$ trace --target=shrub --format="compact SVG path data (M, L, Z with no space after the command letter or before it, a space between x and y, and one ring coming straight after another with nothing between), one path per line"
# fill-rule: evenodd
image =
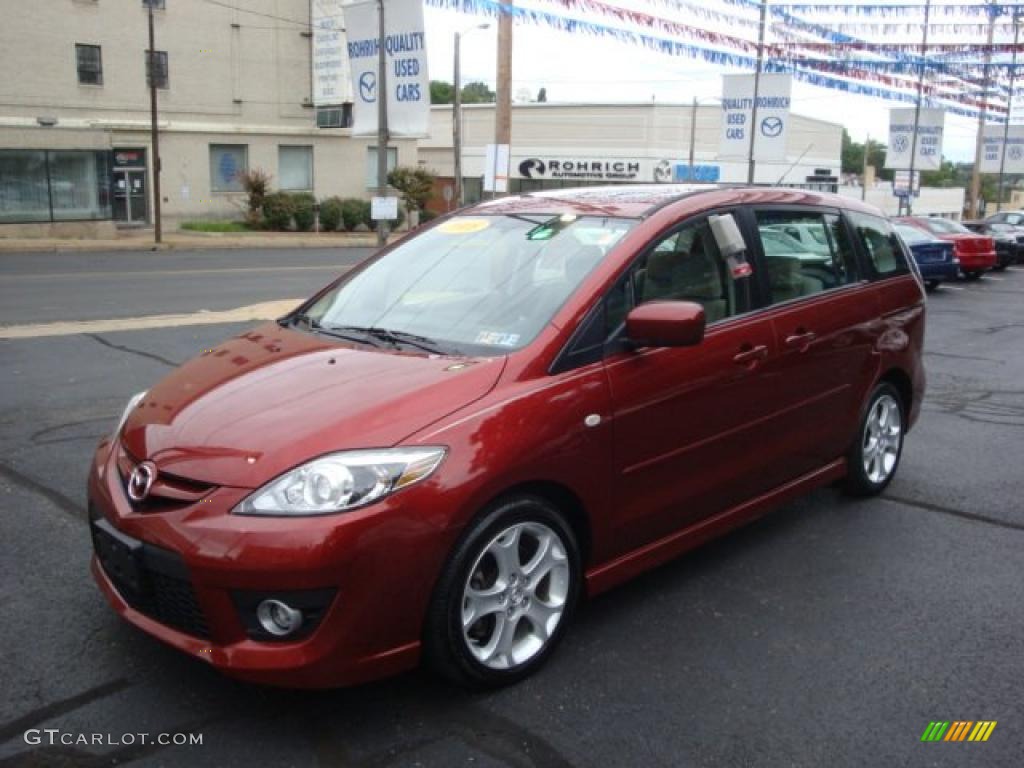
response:
M354 231L361 223L372 228L372 222L370 217L371 211L371 207L369 201L356 198L348 198L341 201L341 213L345 231Z
M423 209L431 196L436 178L434 174L423 168L396 167L388 175L388 184L399 191L405 210ZM400 223L405 219L399 218Z
M425 209L423 209L420 214L420 223L423 224L427 223L439 216L440 215L436 213Z
M291 195L279 191L268 195L264 199L262 207L264 225L269 229L281 231L289 229L294 213L294 202Z
M313 194L306 192L292 193L290 196L293 208L293 215L296 229L300 231L310 231L313 227L315 218L314 207L316 200Z
M271 175L257 168L246 171L238 174L238 178L247 196L246 206L247 208L245 218L247 224L254 228L258 227L261 222L261 213L264 201L268 192Z
M323 231L336 231L342 224L342 200L336 196L323 199L320 204L320 226Z

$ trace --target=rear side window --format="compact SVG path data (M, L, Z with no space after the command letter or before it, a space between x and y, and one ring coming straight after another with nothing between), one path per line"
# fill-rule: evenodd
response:
M792 300L834 289L857 281L856 259L845 227L839 216L826 213L758 210L756 217L773 304Z
M848 214L860 241L878 277L887 277L910 272L903 250L891 224L887 220L867 214L852 212Z

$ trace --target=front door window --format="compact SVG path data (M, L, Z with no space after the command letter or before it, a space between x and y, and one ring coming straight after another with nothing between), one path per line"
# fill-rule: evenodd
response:
M115 169L114 174L113 207L113 216L116 221L137 224L141 224L147 221L147 209L148 205L146 187L146 171L139 169Z

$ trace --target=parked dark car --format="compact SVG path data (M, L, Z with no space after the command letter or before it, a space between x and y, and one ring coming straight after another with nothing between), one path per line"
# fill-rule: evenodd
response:
M955 247L955 255L959 259L961 271L967 279L978 279L987 271L996 267L997 261L994 241L990 237L975 234L958 222L940 217L903 217L895 220L908 224L936 237L953 243Z
M129 402L117 427L97 447L87 482L94 577L116 612L139 628L199 660L240 678L292 687L350 685L428 662L446 676L473 687L511 684L539 668L563 637L579 598L598 594L814 489L839 481L855 496L882 493L897 471L906 433L918 419L926 385L922 356L927 301L913 261L883 213L857 200L800 190L655 186L543 191L484 203L433 221L347 272L286 316L244 331L186 363ZM811 248L780 231L813 227L828 249Z
M1008 224L1020 228L1024 228L1024 211L1002 211L988 215L982 220L988 223L999 223Z
M1002 271L1014 263L1024 263L1024 227L1015 226L1011 224L983 220L979 221L963 221L964 226L973 232L993 238L996 249L997 263L994 269Z
M922 277L928 290L935 290L943 281L955 281L959 275L960 266L959 259L954 255L955 247L953 243L939 239L916 227L896 221L894 229L910 250L918 266Z

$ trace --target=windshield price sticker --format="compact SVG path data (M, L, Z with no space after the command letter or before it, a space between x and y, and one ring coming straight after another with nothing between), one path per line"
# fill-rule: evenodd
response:
M474 341L478 344L493 346L514 347L517 345L520 339L520 334L488 331L480 331Z
M490 222L484 219L466 219L460 218L446 222L438 227L438 231L448 234L470 234L480 232L490 227Z

